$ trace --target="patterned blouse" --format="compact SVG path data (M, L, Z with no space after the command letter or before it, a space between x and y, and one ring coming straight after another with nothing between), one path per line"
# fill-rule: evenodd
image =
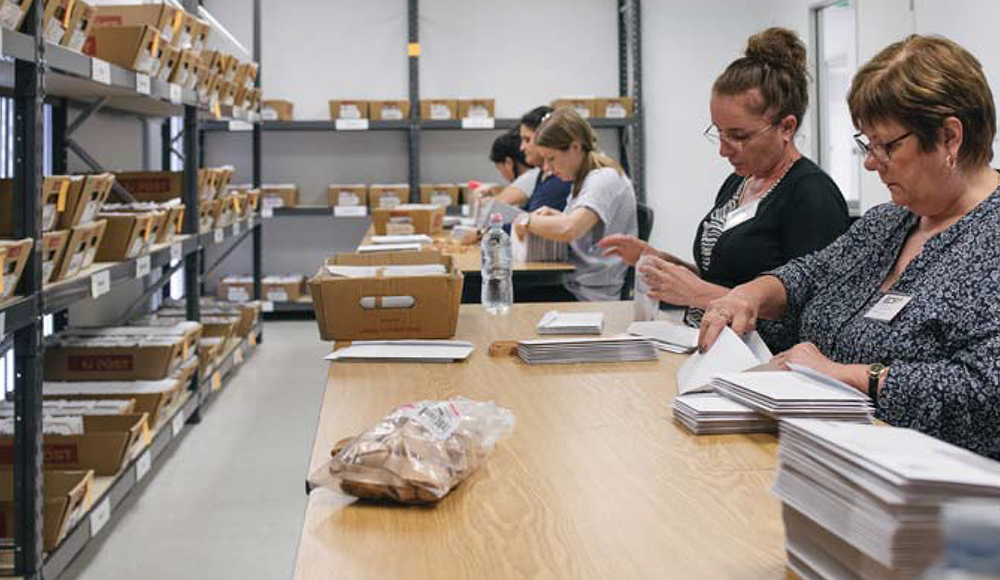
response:
M824 250L797 259L768 273L780 278L788 294L788 314L801 316L800 340L813 342L829 359L846 364L886 363L891 369L877 399L876 415L892 425L912 428L994 459L1000 459L1000 216L1000 188L960 220L928 240L920 253L910 262L890 291L913 298L891 322L882 322L864 316L883 295L878 289L895 263L905 240L918 224L918 216L901 207L887 203L869 210L849 231Z

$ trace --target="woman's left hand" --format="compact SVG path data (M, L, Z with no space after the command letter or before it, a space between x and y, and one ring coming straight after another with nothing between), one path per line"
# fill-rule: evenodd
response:
M811 369L838 380L843 380L841 371L847 366L835 362L826 357L813 343L805 342L796 345L790 349L773 357L771 362L780 365L783 369L789 370L788 363L794 363Z
M648 289L648 295L661 301L678 306L692 306L695 296L705 282L688 268L666 261L651 254L647 253L641 256L642 265L638 266L638 274L646 285Z

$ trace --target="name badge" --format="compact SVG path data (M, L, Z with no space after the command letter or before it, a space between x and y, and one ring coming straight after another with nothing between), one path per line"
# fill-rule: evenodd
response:
M865 318L886 322L892 321L904 308L912 299L912 297L900 294L887 293L865 314Z
M734 210L728 215L723 226L723 231L726 231L743 223L755 217L761 199L757 199L752 202Z

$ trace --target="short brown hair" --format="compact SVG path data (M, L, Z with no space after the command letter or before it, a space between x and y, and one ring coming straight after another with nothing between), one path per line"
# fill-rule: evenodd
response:
M721 95L738 95L753 89L758 89L763 101L757 114L772 114L772 122L776 122L792 114L797 122L797 128L801 126L803 117L808 105L808 83L806 69L806 48L795 33L785 28L772 27L751 36L748 40L744 56L732 62L713 84L713 93Z
M973 55L956 43L944 37L913 35L886 47L860 69L853 79L848 99L852 119L856 127L879 122L896 121L913 132L925 152L933 150L938 140L943 121L948 117L957 117L963 126L963 140L956 159L960 166L968 168L989 164L993 155L992 144L996 131L996 117L994 100L980 63Z
M596 134L589 122L573 109L568 107L557 109L545 118L534 137L535 146L566 151L574 141L581 143L584 154L584 160L575 177L572 192L573 197L578 194L586 177L592 170L605 167L612 167L620 174L625 175L622 167L599 149Z

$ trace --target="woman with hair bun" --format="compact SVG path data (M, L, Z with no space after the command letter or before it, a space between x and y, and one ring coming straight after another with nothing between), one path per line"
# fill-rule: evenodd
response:
M731 63L713 84L710 105L712 123L704 134L733 166L733 172L722 184L713 207L699 225L693 247L694 263L655 249L635 237L618 235L605 238L600 243L608 255L616 255L633 265L643 253L654 257L638 271L655 299L688 308L684 321L693 326L699 325L702 313L712 300L722 297L727 291L791 260L823 248L847 230L850 222L844 197L830 177L796 148L795 140L808 104L806 49L795 33L783 28L770 28L750 37L744 55ZM770 345L778 349L794 344L796 321L789 320L762 325L760 331Z

